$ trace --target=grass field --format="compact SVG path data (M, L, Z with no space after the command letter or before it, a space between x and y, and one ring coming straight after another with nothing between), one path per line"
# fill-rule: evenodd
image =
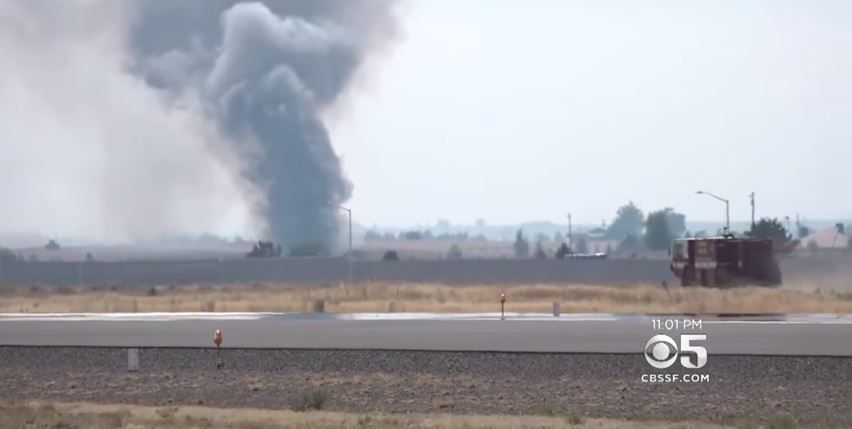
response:
M453 286L441 284L374 284L316 286L271 284L164 287L154 287L144 290L115 290L108 288L19 289L0 293L0 313L118 312L262 312L495 312L500 310L499 297L502 292L507 296L506 312L550 312L554 301L561 301L563 313L609 312L627 313L852 313L852 292L799 288L772 288L750 287L728 289L682 288L678 286L642 285L607 286L539 284L519 285L483 285Z
M167 428L172 429L215 429L219 428L242 429L263 429L294 428L313 429L336 428L444 428L472 429L476 428L515 429L527 428L546 429L554 428L641 429L663 428L680 429L718 429L726 426L697 423L644 422L586 418L572 414L551 416L455 415L436 414L424 415L357 414L317 411L305 412L241 409L222 409L199 407L148 407L124 405L100 405L81 403L0 403L0 427L11 428L111 429L116 428L153 429ZM750 421L733 427L760 427Z

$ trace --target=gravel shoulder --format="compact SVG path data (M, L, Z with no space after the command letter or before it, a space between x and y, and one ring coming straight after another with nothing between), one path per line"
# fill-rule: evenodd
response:
M322 391L326 396L324 410L355 413L413 413L538 415L578 415L583 417L637 420L690 421L731 424L744 418L770 419L787 413L802 423L829 420L840 425L852 425L852 358L803 357L711 356L704 370L710 382L689 384L642 383L641 374L653 373L641 355L442 352L331 350L223 350L224 369L216 370L216 351L207 349L141 349L139 372L127 373L127 351L113 348L68 348L0 347L0 396L1 400L81 402L167 406L197 406L237 408L289 409L304 393Z

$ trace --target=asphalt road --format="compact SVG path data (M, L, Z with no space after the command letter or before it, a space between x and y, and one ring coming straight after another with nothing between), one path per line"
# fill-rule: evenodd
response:
M207 314L185 315L152 314L51 316L47 315L0 315L0 345L53 346L156 347L213 347L213 330L220 329L224 336L224 348L364 349L594 353L641 353L650 337L658 333L669 333L677 342L679 333L705 333L708 339L700 343L712 354L827 356L852 356L852 316L821 316L779 317L768 319L701 319L701 328L684 328L684 320L699 320L695 317L577 315L560 317L508 315L505 321L492 315L459 315L323 316L245 313L227 315ZM665 329L666 319L672 327L677 322L679 327L670 331ZM652 319L661 320L661 329L654 329Z

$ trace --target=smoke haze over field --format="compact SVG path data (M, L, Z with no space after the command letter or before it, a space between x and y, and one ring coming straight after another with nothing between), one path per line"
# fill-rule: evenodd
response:
M392 1L278 1L265 4L217 0L109 2L109 0L6 2L0 5L0 67L0 197L5 204L0 217L0 231L23 231L84 237L108 241L154 239L178 235L271 236L290 245L305 241L335 242L340 204L349 198L352 190L333 148L321 114L342 98L363 61L395 36Z

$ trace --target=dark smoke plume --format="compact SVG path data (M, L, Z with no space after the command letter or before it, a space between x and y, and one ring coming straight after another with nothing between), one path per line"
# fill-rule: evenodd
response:
M223 133L246 153L253 153L248 178L265 192L266 200L263 207L269 235L289 246L305 242L320 242L330 247L335 245L338 234L339 205L350 197L353 187L345 177L321 114L343 97L360 67L371 54L381 50L395 36L394 1L368 0L291 0L261 2L244 2L221 0L136 0L129 42L136 62L131 67L149 84L177 100L190 94L200 100L206 115L215 120Z

